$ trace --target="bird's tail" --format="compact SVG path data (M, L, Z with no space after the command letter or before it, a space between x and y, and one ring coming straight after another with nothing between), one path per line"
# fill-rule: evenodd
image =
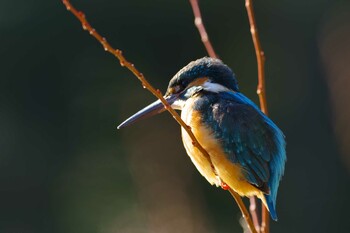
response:
M265 200L266 201L263 201L265 205L268 209L270 213L271 217L274 221L277 221L278 220L276 211L275 204L274 200L272 200L272 196L270 195L264 194Z

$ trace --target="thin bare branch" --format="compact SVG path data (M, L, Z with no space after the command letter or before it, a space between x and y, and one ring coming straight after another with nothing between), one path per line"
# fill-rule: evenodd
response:
M265 90L265 55L261 45L257 28L254 12L252 0L245 0L245 4L248 15L250 25L250 29L255 50L258 68L258 82L257 93L259 97L261 111L268 115L268 111ZM269 214L267 208L264 206L262 206L262 220L260 232L264 233L269 233Z
M254 226L254 225L248 211L245 206L240 196L234 191L230 188L229 189L230 194L234 197L234 198L241 211L243 217L246 221L249 228L252 233L258 233Z
M260 233L260 227L259 218L257 212L256 198L257 197L253 196L248 199L250 199L250 203L249 210L251 214L254 225L257 232Z
M258 68L258 80L257 95L258 93L261 109L266 115L268 114L267 107L266 97L265 92L265 70L264 66L265 62L265 55L261 45L257 28L256 23L253 6L252 0L245 0L245 4L247 11L250 25L250 29L255 49Z
M262 206L262 220L261 227L260 229L261 233L269 233L270 231L269 220L270 220L269 216L270 217L269 213L266 207L264 206Z
M203 22L200 9L199 7L198 0L190 0L195 19L194 22L200 34L201 38L202 41L210 57L217 58L217 56L212 45L210 41L204 25Z
M139 80L144 88L148 90L162 102L166 109L180 125L183 127L190 137L194 146L197 147L210 163L213 169L216 173L214 166L208 153L199 143L192 132L190 126L186 125L186 124L181 118L177 112L172 108L164 98L160 90L154 88L146 79L142 73L138 71L134 65L128 61L126 59L122 54L122 51L118 49L114 49L107 41L104 37L103 37L90 25L85 16L83 12L79 11L73 7L69 0L63 0L62 2L71 13L76 16L81 23L84 30L88 31L90 35L97 39L103 46L104 50L112 54L120 61L120 65L125 67L131 71Z

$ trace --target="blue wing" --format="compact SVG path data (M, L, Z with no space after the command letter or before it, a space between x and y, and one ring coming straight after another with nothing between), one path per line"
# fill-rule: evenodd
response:
M231 92L222 92L220 93L203 95L200 101L197 105L197 109L203 114L203 121L212 128L216 138L221 141L228 158L234 163L238 163L243 167L246 172L246 179L261 190L267 194L265 196L272 216L275 215L275 204L279 182L284 172L284 167L286 159L284 135L278 127L266 116L265 116L255 104L241 93Z

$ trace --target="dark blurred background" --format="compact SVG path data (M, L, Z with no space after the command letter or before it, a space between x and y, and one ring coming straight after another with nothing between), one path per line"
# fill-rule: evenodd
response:
M82 29L80 23L67 11L60 1L44 1L38 2L1 0L0 5L0 127L0 232L9 233L120 233L158 233L169 232L208 233L243 232L238 222L240 215L235 203L228 193L209 185L198 173L185 153L180 137L180 128L167 113L122 130L115 127L127 117L155 99L141 87L139 81ZM280 186L277 208L279 221L271 226L273 232L347 232L350 228L349 214L350 180L350 64L350 0L314 0L276 1L255 1L255 10L263 47L266 53L267 97L271 117L286 134L288 159L285 176ZM126 57L134 63L156 87L165 90L169 79L188 62L207 55L193 22L193 15L188 1L97 0L91 1L73 1L76 7L84 11L92 24L114 46L123 50ZM242 91L257 103L256 89L257 81L256 61L243 0L239 1L219 0L214 1L200 0L205 24L217 53L236 73Z

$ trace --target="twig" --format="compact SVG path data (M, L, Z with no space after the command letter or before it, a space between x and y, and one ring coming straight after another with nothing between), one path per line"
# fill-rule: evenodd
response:
M260 232L260 225L258 216L257 211L256 198L257 197L253 196L248 199L250 199L250 203L249 210L251 214L254 225L257 232Z
M230 194L234 197L234 198L242 213L243 218L245 219L249 228L252 233L257 233L257 232L256 228L255 228L251 218L250 217L249 213L246 208L240 196L234 191L230 188L229 189Z
M199 0L190 0L195 19L194 22L200 34L201 38L202 41L210 57L217 58L217 56L212 46L205 28L203 22L199 6L198 1Z
M265 55L263 50L262 49L257 29L252 2L252 0L245 0L245 4L247 11L250 25L250 29L255 49L256 56L257 60L258 70L258 81L257 94L258 94L261 107L261 109L267 116L268 112L267 109L267 105L265 91L265 71L264 67L265 61Z
M269 213L266 207L264 206L262 206L262 220L261 227L260 229L261 233L268 233L270 232L269 221L270 220L269 217Z
M201 13L198 2L200 0L190 0L195 19L195 24L201 36L202 41L210 57L218 58L217 57L217 56L212 45L211 44L202 19ZM260 227L259 222L256 205L256 198L251 196L250 201L250 208L249 208L253 221L256 231L260 232Z
M258 68L258 82L257 93L259 97L261 111L268 115L267 103L266 99L265 88L265 71L264 67L265 63L265 55L262 49L257 29L252 2L252 0L245 0L245 4L247 11L250 25L250 29L252 37L255 50ZM260 232L264 233L269 233L269 214L267 208L264 206L262 206L262 220Z
M178 113L174 110L164 98L160 90L153 87L146 79L142 73L137 70L133 64L126 60L126 58L122 55L122 51L118 49L114 49L107 41L107 40L98 33L88 22L83 12L79 11L73 7L69 0L61 0L66 7L71 13L76 16L81 23L84 30L88 31L90 35L97 39L103 46L104 50L112 54L120 61L120 65L125 67L131 71L139 80L144 88L148 90L162 102L165 108L182 127L183 127L190 137L194 146L197 147L210 163L215 173L216 173L214 166L208 153L199 143L192 132L190 126L186 125L186 124L181 118Z

